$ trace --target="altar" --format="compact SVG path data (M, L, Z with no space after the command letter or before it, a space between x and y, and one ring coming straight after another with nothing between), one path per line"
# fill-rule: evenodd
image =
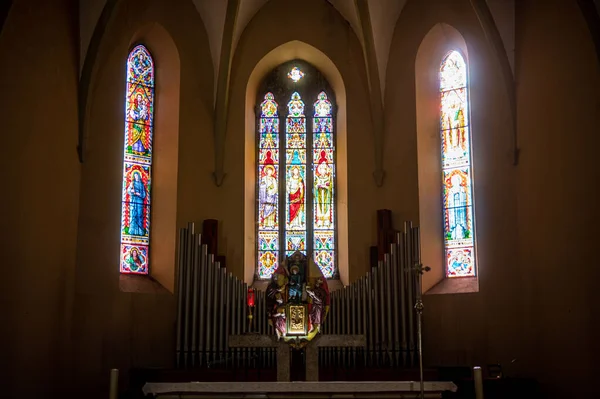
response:
M420 276L428 268L421 266L418 250L418 230L407 223L404 232L398 234L383 262L352 284L330 291L329 283L311 257L299 251L289 254L261 287L249 285L230 274L208 253L206 247L192 228L182 230L181 240L188 243L185 255L180 261L180 272L178 306L176 368L193 373L175 381L146 379L142 389L145 395L157 398L440 398L443 392L458 390L454 383L437 381L436 375L425 378L421 353L421 316L423 309L420 291ZM208 375L219 370L223 373L221 377Z
M309 399L334 398L344 399L357 398L420 398L420 383L413 381L359 382L353 382L263 382L259 383L247 382L200 382L178 383L147 383L143 388L143 393L158 399L162 399L231 398L305 398ZM451 382L424 382L425 398L441 398L444 391L456 392L457 386Z

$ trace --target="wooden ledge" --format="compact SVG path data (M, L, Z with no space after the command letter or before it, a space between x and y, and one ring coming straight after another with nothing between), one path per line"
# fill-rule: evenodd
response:
M164 287L157 281L150 276L144 275L124 274L120 274L119 279L119 288L121 292L155 294L173 294Z
M477 277L460 277L456 278L445 278L426 292L423 295L449 294L475 293L479 292L479 282Z

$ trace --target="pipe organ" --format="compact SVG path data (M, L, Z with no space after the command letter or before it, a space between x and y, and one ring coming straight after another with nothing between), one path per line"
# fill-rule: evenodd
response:
M406 221L402 232L398 232L383 260L366 275L344 288L331 292L329 313L321 328L321 334L357 334L366 336L367 344L365 348L320 348L319 367L347 367L408 368L418 366L417 325L415 309L418 276L415 265L420 263L419 228ZM275 368L275 348L228 348L228 335L238 335L250 332L269 335L275 334L267 316L265 292L256 290L251 320L248 311L247 301L248 285L225 270L203 244L192 222L187 227L180 230L179 239L176 340L176 366L181 369L255 367L264 369Z

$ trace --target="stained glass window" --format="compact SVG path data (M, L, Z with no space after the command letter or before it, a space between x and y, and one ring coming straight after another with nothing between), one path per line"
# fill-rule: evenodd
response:
M467 74L467 66L463 57L458 51L451 51L441 63L440 74L441 116L440 124L441 128L443 189L443 213L446 273L447 277L475 276L475 255L474 232L471 147L469 129Z
M122 190L120 265L120 273L148 274L150 225L151 187L152 146L154 99L154 67L153 60L148 50L142 45L137 45L129 54L127 61L127 86L125 100L125 121Z
M335 148L333 104L323 86L321 77L310 80L310 73L295 66L286 68L285 74L275 74L276 79L266 86L276 89L277 95L271 89L263 92L257 112L258 123L257 146L258 155L257 186L257 225L258 241L257 274L259 278L269 278L283 259L298 250L307 255L311 255L326 277L334 277L336 270L335 240L336 236L334 187L335 181ZM279 125L285 126L284 137L280 137ZM304 76L312 83L299 83ZM285 76L290 79L285 82L278 80ZM286 104L281 109L279 104ZM313 75L319 73L315 69Z

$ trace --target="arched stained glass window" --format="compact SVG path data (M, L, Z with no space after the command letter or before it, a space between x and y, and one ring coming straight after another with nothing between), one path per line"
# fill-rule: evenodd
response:
M154 99L154 63L149 51L142 45L138 45L130 51L127 61L127 86L125 100L125 121L121 226L120 273L148 274L149 268L149 248L151 197L151 178Z
M441 63L440 74L441 114L441 127L443 190L443 200L446 277L476 276L475 254L473 206L472 171L471 146L469 127L469 111L467 73L467 66L463 56L455 50L448 53Z
M335 204L335 159L334 110L333 93L323 76L312 66L300 61L294 61L277 67L265 80L260 95L257 116L258 135L257 140L258 159L257 182L257 277L262 279L270 277L284 257L298 251L313 257L326 278L337 275L335 243L336 237ZM280 137L280 126L285 126L284 137Z

